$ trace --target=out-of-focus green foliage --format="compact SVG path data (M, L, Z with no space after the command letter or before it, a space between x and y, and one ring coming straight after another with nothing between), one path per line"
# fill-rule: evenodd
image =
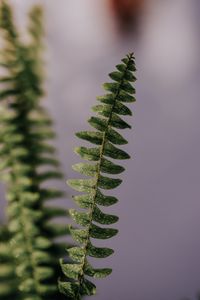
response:
M42 11L40 7L34 7L30 13L28 30L30 39L26 42L22 41L13 22L13 17L10 5L5 1L1 1L0 8L0 34L3 46L0 52L0 65L1 69L0 86L0 170L1 178L6 184L6 189L8 225L8 233L1 230L0 259L1 268L0 281L0 298L6 300L11 298L16 300L19 294L19 299L30 300L57 300L62 299L62 295L58 292L57 282L60 272L58 257L64 255L64 244L54 240L68 233L68 227L51 221L55 218L68 215L66 210L48 204L52 200L63 195L61 191L47 187L46 182L52 179L61 179L62 175L59 169L59 163L55 158L55 150L50 139L55 138L51 127L52 121L40 101L43 94L41 68L42 30Z
M14 269L15 262L13 257L12 254L11 248L9 243L10 239L10 234L6 226L1 225L0 228L0 299L9 300L14 299L18 300L19 299L18 286L18 280L15 274Z
M74 209L70 210L71 217L81 228L74 228L70 225L70 232L73 238L79 245L75 247L68 248L68 254L72 262L65 262L65 260L61 260L61 265L63 272L66 277L66 281L59 281L59 287L61 292L71 299L80 300L85 295L90 296L96 294L96 286L86 277L102 278L107 276L113 271L109 268L96 269L92 267L87 257L102 258L110 256L114 251L109 248L102 248L96 247L91 239L109 239L117 234L117 229L99 226L95 224L110 225L118 221L118 216L107 214L100 209L99 206L111 206L119 200L112 196L104 195L101 189L108 190L115 188L121 184L122 180L117 178L109 177L101 174L117 175L124 171L124 167L113 162L110 158L120 160L129 158L129 154L117 146L127 144L127 140L115 129L126 129L131 127L122 117L132 115L131 111L125 104L136 101L133 95L136 92L131 83L137 80L133 74L136 69L133 54L129 54L126 58L122 59L122 63L116 66L117 70L109 75L114 82L103 84L104 88L107 92L107 94L96 99L101 103L93 107L93 111L97 113L97 116L92 116L89 120L89 124L97 130L95 131L82 131L75 134L80 138L93 144L95 144L95 148L80 147L76 148L75 152L90 163L80 163L73 165L73 169L81 174L91 177L88 179L76 179L68 180L68 185L78 192L83 192L83 194L74 196L74 200L83 211L78 211Z

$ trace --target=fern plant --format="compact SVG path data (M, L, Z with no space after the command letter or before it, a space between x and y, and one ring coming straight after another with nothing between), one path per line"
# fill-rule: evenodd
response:
M109 190L117 187L121 184L122 180L112 176L122 173L125 169L113 160L130 159L130 155L118 147L128 142L116 129L126 129L131 127L122 117L132 115L131 111L125 104L135 102L135 90L131 84L136 79L133 73L136 69L133 54L128 54L116 68L117 70L109 74L113 82L103 84L107 94L96 98L101 104L93 107L93 111L98 114L89 118L89 123L96 131L82 131L77 133L77 137L95 145L95 147L89 148L84 146L75 148L75 152L90 163L83 162L73 165L74 170L90 178L68 180L68 186L81 193L73 197L75 202L82 210L71 209L70 214L72 218L80 227L59 225L51 220L68 214L65 209L49 205L49 201L64 195L62 191L50 188L45 184L51 179L62 179L62 174L59 168L59 163L55 157L55 149L50 141L55 136L51 128L52 122L41 102L43 94L43 75L41 55L43 48L43 36L42 11L39 6L34 6L30 12L28 30L29 38L28 43L22 42L13 22L12 11L6 0L2 0L0 4L0 29L3 39L4 47L0 53L0 66L4 75L0 77L0 178L6 183L7 213L8 225L0 225L0 299L7 300L60 300L65 299L80 300L86 296L93 296L96 292L96 286L87 277L100 278L108 276L113 270L109 268L94 268L89 261L89 257L98 258L105 258L113 254L114 250L104 247L97 247L91 239L109 239L117 234L117 229L106 227L117 222L119 217L101 211L100 205L107 207L117 203L118 198L104 194L103 190ZM65 236L67 232L78 245L68 247L66 257L64 250L66 244L55 241L59 237ZM62 273L58 262L58 257L63 257L60 262Z
M96 99L102 103L93 107L93 111L97 113L97 116L92 116L89 120L89 124L97 130L95 131L82 131L75 134L80 138L98 146L92 148L84 147L75 148L75 152L83 159L93 163L80 163L73 165L73 169L81 174L91 177L88 179L76 179L68 180L68 185L72 187L76 191L85 193L74 196L74 200L83 211L78 211L74 209L70 210L71 218L83 228L74 228L70 225L70 232L74 241L78 243L78 246L69 248L67 252L72 261L68 262L62 259L61 262L62 271L66 277L66 281L59 280L59 287L61 292L71 299L80 300L85 295L92 296L96 291L96 286L86 277L102 278L107 276L113 271L109 268L95 269L89 262L88 257L103 258L110 256L114 251L109 248L100 248L95 246L90 238L99 239L107 239L117 235L117 229L106 227L101 227L95 224L110 225L115 223L119 220L117 216L104 213L98 206L110 206L114 204L118 201L116 197L105 195L101 189L108 190L118 187L123 180L116 178L101 175L105 173L112 175L121 174L125 168L113 162L109 158L118 160L127 159L131 156L117 146L127 144L127 140L120 134L115 129L126 129L132 127L120 116L132 116L131 110L124 104L136 101L134 97L135 91L130 82L134 82L136 79L133 73L136 69L133 54L129 54L126 58L122 59L122 63L116 66L117 70L108 75L115 81L103 84L104 88L108 93Z
M47 187L45 183L51 179L60 179L62 175L59 169L59 162L54 158L55 150L49 140L53 138L54 134L51 128L51 121L40 100L43 95L42 82L42 77L40 73L40 53L42 37L41 17L42 13L39 7L34 8L30 14L30 23L29 27L30 39L29 44L25 44L21 40L14 24L11 8L6 1L2 1L0 8L0 27L5 47L1 50L0 64L5 75L0 78L0 98L1 102L0 113L0 137L1 177L6 183L8 206L7 210L8 218L8 239L10 247L10 256L12 264L12 279L14 274L18 283L19 299L29 300L62 299L62 295L58 292L57 279L60 274L58 259L64 252L64 246L62 242L57 243L55 239L67 233L66 226L52 223L52 219L61 216L66 216L66 210L61 208L48 205L49 201L64 195L61 191ZM15 294L17 300L16 285L9 283L4 288L5 296ZM11 263L5 260L8 268Z

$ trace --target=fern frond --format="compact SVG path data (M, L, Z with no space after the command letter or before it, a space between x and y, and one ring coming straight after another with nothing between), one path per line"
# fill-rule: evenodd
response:
M14 259L14 271L19 284L18 288L21 299L30 300L63 299L62 295L58 292L57 279L60 274L58 263L58 257L65 254L63 244L55 242L55 238L68 234L68 228L52 222L54 218L68 214L63 210L46 205L52 200L63 195L63 192L47 188L43 185L50 180L62 178L62 174L59 169L59 163L55 158L55 150L50 141L55 135L51 128L51 120L40 102L43 92L41 76L37 67L39 57L33 55L32 47L22 43L14 26L11 9L7 2L3 1L0 6L0 28L4 37L4 48L1 53L1 65L6 76L0 80L0 98L1 102L0 113L0 139L1 177L7 188L6 197L8 201L8 227L10 235L11 252Z
M115 197L105 195L101 190L109 190L118 187L123 180L105 175L114 175L122 173L125 168L110 160L110 158L119 160L131 157L117 146L127 144L127 140L116 130L121 129L132 128L121 116L132 116L131 110L124 104L136 101L134 97L135 91L130 82L134 82L136 79L132 72L136 70L134 60L133 54L129 54L126 58L122 59L122 63L116 66L117 70L109 75L114 82L104 84L104 89L109 92L103 96L96 98L101 104L93 107L93 111L98 115L89 119L89 123L96 131L82 131L75 134L80 138L97 146L92 148L82 147L75 148L75 152L83 158L93 163L80 163L73 166L74 170L91 178L87 179L76 179L68 180L68 185L78 192L83 192L84 194L74 196L74 200L83 211L78 211L74 209L70 210L71 217L81 228L74 228L70 225L70 232L73 239L80 245L68 249L68 253L72 263L67 263L61 259L61 266L64 274L67 280L59 282L59 287L61 292L71 299L80 300L85 295L89 296L95 294L96 288L94 284L87 279L86 277L103 278L109 275L113 271L109 268L95 269L89 262L88 257L103 258L110 256L114 251L109 248L99 248L94 245L90 238L97 239L108 239L116 235L118 230L111 227L103 227L100 225L110 225L115 223L119 220L117 216L108 214L102 211L98 206L110 206L114 204L118 201Z
M43 43L43 39L45 34L44 31L43 21L44 15L42 7L39 5L34 5L31 9L29 13L29 15L28 32L30 37L29 46L29 51L30 57L35 63L36 72L40 75L42 81L43 76L44 76L42 67L43 63L41 60L41 52L42 52L44 48Z
M30 34L31 40L31 46L37 51L41 49L43 44L42 40L43 40L44 33L43 20L43 11L42 7L38 5L34 5L31 9L29 13L29 19L28 30Z

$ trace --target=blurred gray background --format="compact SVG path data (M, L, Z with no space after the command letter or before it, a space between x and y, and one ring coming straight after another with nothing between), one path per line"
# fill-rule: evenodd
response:
M104 244L115 248L115 255L99 263L100 266L113 266L113 273L109 278L97 281L98 293L95 300L178 300L188 296L193 300L200 287L200 141L200 41L199 36L200 0L144 0L141 7L133 6L132 25L123 23L127 16L121 19L119 11L105 0L98 1L90 0L59 0L55 1L43 0L11 0L15 7L16 18L23 32L26 12L33 3L43 3L45 11L46 41L47 52L45 58L47 70L46 89L48 93L44 101L55 121L55 129L58 135L56 143L66 179L77 176L71 169L71 164L79 162L79 158L73 153L73 148L81 143L74 136L74 132L88 128L86 120L90 115L90 107L95 104L95 97L102 94L101 84L109 79L107 75L127 52L135 51L137 65L137 102L131 106L135 114L129 121L134 129L124 134L129 139L129 146L125 147L133 159L125 163L126 171L123 175L124 183L113 193L120 198L120 203L107 210L120 216L117 226L121 231L116 237ZM69 195L60 202L67 207L73 206L70 196L72 192L63 182L62 186ZM3 188L1 188L1 206L5 205Z

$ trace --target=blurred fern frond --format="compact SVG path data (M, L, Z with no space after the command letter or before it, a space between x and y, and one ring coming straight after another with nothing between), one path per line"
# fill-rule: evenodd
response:
M98 114L89 118L89 124L97 131L82 131L75 134L80 138L97 146L92 148L82 147L75 148L75 152L84 160L90 161L90 163L80 163L73 165L73 169L81 174L91 177L88 179L76 179L68 180L68 185L78 192L82 192L83 194L74 196L74 200L83 211L78 211L74 209L70 210L71 217L81 228L76 228L70 227L70 232L73 239L80 245L68 249L68 254L71 259L71 263L66 263L65 260L61 260L61 265L63 272L66 277L66 281L59 281L60 291L71 299L80 300L85 295L91 296L96 293L96 289L95 284L88 280L88 277L101 278L108 276L113 270L109 268L95 269L89 262L88 257L103 258L110 256L114 251L107 247L102 248L96 247L91 239L108 239L116 235L118 231L113 228L100 226L95 224L108 225L115 224L118 220L117 216L108 214L102 211L99 206L110 206L114 204L118 201L116 197L105 195L102 190L109 190L117 187L121 184L122 180L117 178L109 177L121 173L125 170L123 166L116 164L113 160L121 160L130 158L128 153L117 147L128 143L126 139L116 130L121 129L126 129L132 127L121 117L133 115L131 111L125 104L136 101L133 95L136 91L130 83L136 80L132 72L136 71L133 53L122 59L122 63L116 66L117 70L113 72L109 75L114 82L104 84L104 88L108 93L96 99L102 104L93 107L93 111ZM105 176L106 173L111 176Z
M67 215L67 210L50 205L50 201L62 196L62 191L50 188L46 184L49 180L62 178L62 174L59 169L59 163L55 156L55 150L51 141L55 135L51 127L52 123L51 119L41 103L41 98L44 94L42 77L38 66L40 62L40 53L37 49L42 49L42 13L39 7L34 8L30 14L29 31L31 35L31 42L27 43L22 42L14 24L11 7L5 0L0 3L0 29L3 45L0 55L1 76L0 81L0 158L1 178L6 184L6 197L9 203L7 208L10 251L14 260L12 270L16 277L20 298L25 300L62 299L62 295L58 292L57 279L60 274L58 258L65 253L63 243L54 240L67 234L67 226L52 222L55 218ZM10 285L10 292L15 291L14 285Z

